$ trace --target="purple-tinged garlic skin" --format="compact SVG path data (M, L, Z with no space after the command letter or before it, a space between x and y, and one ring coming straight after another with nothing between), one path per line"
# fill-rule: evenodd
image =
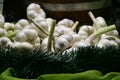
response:
M81 37L81 39L85 40L86 38L92 34L93 34L94 30L94 28L92 26L88 25L85 25L81 26L78 32L78 33Z

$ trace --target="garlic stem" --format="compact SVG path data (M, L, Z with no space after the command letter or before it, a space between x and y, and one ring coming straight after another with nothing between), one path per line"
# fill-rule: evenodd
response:
M90 42L90 43L96 38L105 33L116 29L116 26L114 25L110 25L110 26L102 28L101 28L97 31L96 31L85 40L86 41Z
M74 25L72 27L73 32L77 27L79 23L79 21L76 21Z
M97 27L99 28L100 27L95 17L91 11L89 11L88 14L92 20L93 22L96 26Z
M30 20L34 23L32 24L35 24L37 28L39 28L42 32L48 36L49 36L49 33L47 32L42 28L32 19Z
M55 28L56 24L56 20L53 20L51 25L50 30L48 41L48 43L47 47L48 51L51 51L52 43L53 37L54 39L53 35Z

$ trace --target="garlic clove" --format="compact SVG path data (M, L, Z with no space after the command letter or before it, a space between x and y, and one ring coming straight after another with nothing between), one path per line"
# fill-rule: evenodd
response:
M40 43L41 41L40 37L37 37L34 41L34 43Z
M78 32L79 35L80 31L84 31L88 33L90 35L94 32L94 28L92 26L88 25L85 25L81 26Z
M89 35L88 33L82 30L79 30L78 34L80 35L81 39L83 39L83 40L87 38Z
M97 30L103 27L106 27L107 25L107 24L104 18L99 16L99 17L96 18L97 24L100 25L96 27L96 26L94 22L93 27Z
M22 49L22 45L21 42L14 42L12 46L12 48L18 49Z
M15 29L15 25L12 23L6 22L4 25L4 29L9 30L14 30Z
M69 46L70 48L70 43L69 42L66 38L62 37L59 37L55 40L54 49L55 47L55 51L60 52L58 51L62 51L68 48Z
M37 31L32 29L26 29L26 28L22 30L23 34L24 32L26 36L29 41L32 42L37 39L38 35Z
M57 25L63 25L71 28L73 26L74 22L73 20L65 18L65 19L60 20Z
M29 24L28 20L24 19L20 19L17 23L21 25L23 27L29 25Z
M110 36L114 36L119 38L119 34L117 30L112 30L114 31L107 32L106 35Z
M15 43L16 41L23 42L28 40L26 34L25 33L20 31L15 37Z
M46 38L48 36L38 28L32 23L31 24L31 28L29 29L34 29L36 32L37 30L37 32L39 36L39 37L44 38Z
M39 15L34 11L29 11L28 13L27 11L27 15L28 19L33 19Z
M28 42L22 42L21 45L22 43L22 48L29 49L33 49L33 45Z
M78 34L73 34L72 36L73 38L72 43L76 43L74 42L79 41L82 39L80 35Z
M8 34L6 30L2 28L0 28L0 37L5 36Z
M15 29L18 30L22 30L24 28L18 23L15 24Z

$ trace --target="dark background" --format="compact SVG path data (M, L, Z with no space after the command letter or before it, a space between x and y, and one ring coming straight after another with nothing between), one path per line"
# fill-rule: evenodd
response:
M5 19L5 20L11 22L16 21L22 18L26 18L26 7L27 7L29 3L28 4L27 0L4 0L3 15L4 13ZM120 0L112 0L112 4L111 11L112 15L111 13L110 19L112 23L116 22L119 18L120 20Z

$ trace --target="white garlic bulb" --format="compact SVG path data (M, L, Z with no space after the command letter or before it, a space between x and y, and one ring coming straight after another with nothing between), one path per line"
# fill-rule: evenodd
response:
M11 41L9 38L5 37L1 37L0 40L0 45L6 45L7 42Z
M72 45L72 41L73 39L72 35L68 35L67 33L67 35L65 34L63 35L62 35L59 37L55 39L55 42L54 47L56 51L62 51L68 48Z
M71 28L73 26L74 22L73 20L65 18L65 19L59 21L57 25L63 25Z
M25 32L26 38L27 36L28 41L32 42L37 39L38 35L37 31L33 29L28 29L24 28L26 29L21 30L24 34Z
M41 50L46 51L47 51L48 41L48 37L47 37L43 39L41 45Z
M3 28L4 26L5 20L3 15L1 13L0 16L0 28Z
M100 26L96 26L94 22L93 27L97 30L103 27L107 27L107 24L104 18L99 16L99 17L96 18L97 24Z
M12 23L6 22L4 25L4 29L9 30L14 30L15 28L14 24Z
M17 23L21 25L23 27L29 25L29 24L28 20L24 19L20 19Z
M33 49L33 45L27 42L14 42L12 46L12 48L21 49Z
M29 4L29 6L27 8L27 16L29 19L33 19L38 16L40 16L44 18L46 18L46 14L42 8L41 8L39 4L33 3Z
M5 29L1 28L0 29L0 37L5 36L7 35L7 31Z
M20 31L15 37L15 41L23 42L28 40L26 34L24 32Z

